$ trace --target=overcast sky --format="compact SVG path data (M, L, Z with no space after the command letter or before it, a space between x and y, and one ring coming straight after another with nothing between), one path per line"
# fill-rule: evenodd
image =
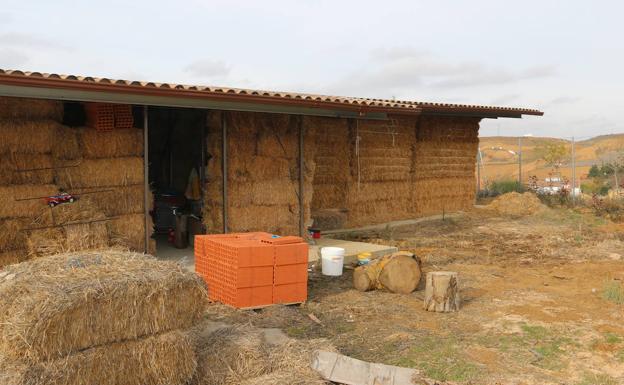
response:
M158 0L54 1L0 0L0 68L75 74L117 78L385 98L539 108L547 114L540 118L485 120L480 135L592 136L624 131L624 22L624 1L452 1L274 0L252 1L222 0L162 1Z

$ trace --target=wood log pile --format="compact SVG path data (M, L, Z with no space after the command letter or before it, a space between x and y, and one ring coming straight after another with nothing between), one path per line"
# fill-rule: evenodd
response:
M375 259L369 263L355 268L353 275L353 283L355 288L360 291L381 290L387 290L393 293L408 294L416 290L419 284L422 274L420 258L409 252L401 251ZM458 311L460 307L460 300L458 278L458 272L443 271L427 272L424 303L423 307L426 311L437 312L451 312Z

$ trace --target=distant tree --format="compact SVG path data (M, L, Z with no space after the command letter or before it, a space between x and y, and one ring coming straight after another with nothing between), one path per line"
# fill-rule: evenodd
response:
M588 177L591 178L598 178L602 176L600 168L595 164L593 165L592 165L588 173Z
M550 167L552 167L554 171L558 172L560 168L570 160L570 154L565 144L563 143L547 143L538 150L540 154L541 159Z

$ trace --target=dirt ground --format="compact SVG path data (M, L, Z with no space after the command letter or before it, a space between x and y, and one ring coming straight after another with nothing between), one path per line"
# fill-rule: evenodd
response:
M624 281L624 240L624 227L579 210L549 209L534 215L520 218L503 217L486 209L477 209L452 219L432 221L376 234L356 234L354 238L392 245L414 252L422 258L424 271L451 270L459 272L463 308L459 312L450 314L429 313L422 309L423 287L408 296L379 291L362 293L352 289L350 270L341 277L332 279L311 273L309 301L301 306L279 306L253 311L239 311L217 304L210 306L208 318L229 323L246 323L261 327L278 327L296 339L329 338L342 354L365 360L417 368L427 377L441 381L476 384L542 384L599 385L624 384L624 310L622 290L613 293ZM323 324L316 324L309 317L313 313Z

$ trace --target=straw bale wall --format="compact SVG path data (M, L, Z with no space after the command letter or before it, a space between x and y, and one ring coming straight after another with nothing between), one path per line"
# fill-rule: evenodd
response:
M101 133L91 128L74 128L63 126L63 102L0 97L0 197L3 203L0 207L0 242L0 267L9 263L60 252L96 248L113 245L143 252L143 221L136 218L144 213L143 184L143 130L119 130ZM45 205L44 197L58 194L61 190L78 195L78 202L50 208ZM125 236L121 242L117 232L123 228ZM152 241L150 251L155 247ZM111 223L117 219L116 226Z
M357 120L306 116L301 118L305 133L304 214L306 226L312 225L312 217L318 218L317 223L343 227L355 227L467 209L472 206L474 198L474 161L477 148L479 119L448 117L395 118L387 121ZM251 231L260 230L284 234L297 234L299 225L298 182L298 116L234 112L214 112L209 122L208 146L211 157L209 161L204 220L209 232L222 232L222 197L221 117L224 113L228 130L228 197L229 231Z
M475 162L478 146L479 118L442 117L424 116L418 126L414 158L415 158L413 199L415 212L418 216L424 216L469 209L473 206L475 195Z
M261 230L286 235L299 235L299 117L286 115L238 112L215 112L209 117L207 145L211 158L208 165L204 221L209 232L223 232L222 212L223 208L222 193L222 137L221 120L224 116L227 125L228 151L228 230L234 232ZM312 191L311 186L315 163L311 162L305 169L304 204L304 217L309 218Z
M318 219L317 224L326 223L327 213L333 211L338 219L334 222L346 227L354 227L396 220L400 220L467 209L472 206L474 199L474 161L478 143L478 129L479 119L467 118L424 116L420 118L392 119L388 121L355 120L322 118L310 119L310 139L314 140L316 149L314 160L316 167L313 184L312 213Z

